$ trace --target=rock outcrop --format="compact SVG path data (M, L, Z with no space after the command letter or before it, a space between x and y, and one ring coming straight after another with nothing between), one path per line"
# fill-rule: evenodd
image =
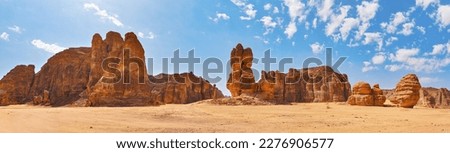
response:
M95 34L92 39L92 47L69 48L56 54L48 60L37 74L34 73L34 65L26 66L22 65L18 66L9 72L0 82L0 105L21 104L28 102L36 105L57 106L147 106L170 103L187 103L216 97L220 98L224 95L216 88L207 81L197 77L192 74L176 74L173 76L186 76L188 79L183 83L178 84L172 81L167 81L160 84L155 84L150 82L147 72L143 47L134 33L127 33L124 40L118 32L108 32L104 41L99 34Z
M352 95L348 98L347 103L351 105L368 106L383 106L384 102L386 101L386 97L383 95L383 91L380 89L378 84L373 85L373 89L371 88L369 83L363 82L359 82L355 84L354 83L352 91Z
M90 48L84 47L79 48L70 48L56 54L47 61L47 62L35 76L34 82L32 87L31 96L43 96L46 89L49 93L49 102L51 106L63 106L68 104L81 98L80 95L86 88L87 83L89 78L90 67L89 60Z
M134 33L127 33L125 36L125 40L123 40L119 33L109 32L104 42L103 41L104 47L97 48L99 36L95 34L92 46L96 47L91 51L91 58L94 62L90 65L92 70L97 70L98 65L102 65L104 63L96 63L103 60L98 60L95 58L107 57L100 54L104 53L108 53L106 62L111 62L107 66L114 64L114 67L108 67L99 80L94 86L90 87L90 91L88 93L88 106L143 106L156 105L156 103L151 100L151 92L150 81L149 83L145 61L144 50L137 37ZM90 79L90 81L94 81L98 79L98 75L94 75ZM99 72L92 71L93 75Z
M408 75L404 76L396 86L394 90L393 95L389 98L390 102L391 102L405 108L412 108L417 104L419 99L420 99L420 93L421 85L418 78L415 74L406 74Z
M420 97L419 101L417 105L419 105L427 107L438 108L449 108L450 104L450 91L446 88L437 88L425 87L420 89Z
M223 98L224 96L221 91L207 81L194 75L193 73L183 73L181 74L161 74L154 76L149 76L152 87L151 94L152 92L152 100L159 104L185 104L194 102L206 99L212 99Z
M250 96L254 96L257 90L257 83L256 85L255 80L251 66L252 68L253 54L251 48L243 48L242 44L237 44L237 46L232 49L230 59L230 64L232 71L229 76L227 83L227 87L232 95L233 96L239 96L242 94Z
M31 86L33 82L34 78L34 72L35 66L33 65L18 65L4 76L0 81L0 106L15 104L22 104L26 102L31 100L32 98L30 95Z
M227 86L233 97L237 97L243 94L247 96L256 97L262 100L269 101L278 104L283 104L291 102L332 102L347 101L348 96L350 96L350 85L346 74L336 73L330 66L321 66L313 68L295 69L290 69L288 73L283 73L276 71L272 71L268 72L264 71L261 72L261 79L256 83L254 83L254 78L251 67L251 62L237 59L253 59L252 53L250 48L243 49L242 45L238 44L231 52L231 61L232 71L229 76Z

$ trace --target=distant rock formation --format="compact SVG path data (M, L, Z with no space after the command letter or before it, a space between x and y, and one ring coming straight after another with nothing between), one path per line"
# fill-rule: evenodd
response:
M33 65L18 65L4 76L0 81L0 106L15 104L22 104L31 100L30 94L31 86L32 86L35 75L34 74L34 70L35 66Z
M254 77L251 71L251 62L243 60L241 59L253 59L252 53L250 48L243 49L242 44L238 44L231 52L231 66L233 71L231 72L227 83L227 87L230 91L233 97L237 97L241 95L256 97L262 100L270 101L277 104L283 104L291 102L332 102L347 101L348 96L350 96L350 84L347 75L336 73L331 67L323 66L313 68L295 69L290 69L287 74L276 71L272 71L268 72L264 71L261 72L261 79L256 83L254 83Z
M417 104L415 106L429 107L432 108L450 108L450 91L446 88L440 88L426 87L422 87L419 92L420 93L420 97ZM384 93L386 94L388 98L392 96L393 94L393 90L385 89L384 88Z
M151 94L152 92L152 100L160 104L185 104L194 102L206 99L215 99L224 97L223 93L217 88L209 83L208 81L203 79L196 76L192 73L183 73L181 74L161 74L154 76L149 76L152 87Z
M26 66L22 65L18 66L9 72L0 82L0 105L21 104L28 102L37 105L60 106L72 105L73 106L149 106L170 103L177 103L184 104L206 99L223 97L222 92L205 80L201 79L190 73L180 74L174 74L174 76L187 76L185 82L175 82L168 80L157 84L150 82L146 67L145 61L144 50L137 37L134 33L127 33L124 40L118 32L108 32L104 41L99 34L95 34L92 39L92 47L70 48L56 54L48 60L37 74L34 74L34 65ZM105 64L105 60L110 62Z
M348 99L347 103L351 105L368 106L383 106L384 102L386 101L386 97L383 95L383 91L380 89L378 84L373 85L373 89L371 88L369 83L363 82L359 82L354 85L353 84L352 94Z
M419 99L420 99L420 92L421 86L418 77L414 74L408 74L402 78L394 90L393 95L389 97L390 102L391 102L405 108L412 108L417 104Z

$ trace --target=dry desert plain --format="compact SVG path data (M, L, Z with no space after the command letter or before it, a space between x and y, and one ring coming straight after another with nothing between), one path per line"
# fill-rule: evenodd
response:
M420 107L412 109L389 107L350 106L344 103L297 103L290 105L244 106L233 106L215 105L203 102L182 105L171 104L153 107L60 107L56 108L25 105L16 105L0 107L0 132L314 132L415 132L450 132L450 111L446 109L435 109Z

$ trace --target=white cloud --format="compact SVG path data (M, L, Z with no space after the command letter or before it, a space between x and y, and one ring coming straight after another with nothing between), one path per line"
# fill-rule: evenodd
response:
M321 5L317 7L317 16L319 16L321 20L322 21L326 22L328 19L333 13L332 7L334 4L334 0L326 0L322 1Z
M273 10L274 15L275 14L279 13L279 11L278 7L274 7Z
M268 3L264 5L264 10L268 11L269 10L271 9L272 5L269 3Z
M340 7L340 11L342 13L338 15L332 14L334 15L331 15L330 21L327 25L326 28L325 33L327 36L331 36L342 23L347 15L349 10L350 10L351 6L347 5Z
M435 83L440 81L440 79L436 77L420 77L419 79L420 83L424 84Z
M310 45L311 49L314 54L317 54L322 52L324 47L324 44L321 44L317 42L314 43Z
M375 70L378 68L374 66L370 63L371 62L365 61L363 63L364 65L362 69L362 72L366 72L370 71Z
M370 26L370 20L374 18L379 7L378 0L374 0L370 2L366 1L362 1L361 5L357 5L357 10L358 18L361 22L361 25L359 26L357 35L355 37L356 41L357 40L361 39L362 36Z
M384 54L383 53L379 53L377 54L373 57L372 58L372 63L376 65L382 64L384 63L386 58Z
M442 27L447 27L445 26L450 25L450 5L439 5L439 7L437 11L437 20L441 28Z
M245 16L240 16L240 19L243 20L251 20L255 18L256 16L257 10L254 9L254 5L249 3L248 5L247 2L248 1L242 0L232 0L230 1L236 5L236 6L240 7L243 12L247 15Z
M22 30L19 26L15 25L11 27L8 27L8 29L12 31L20 34L21 32L22 34Z
M312 26L314 29L317 28L317 18L314 18Z
M425 53L425 55L438 55L446 53L446 49L449 54L450 52L450 41L446 44L439 44L433 45L433 49L431 53Z
M434 58L428 58L417 56L420 50L417 48L406 49L402 48L404 49L398 49L396 53L395 54L391 54L389 55L389 59L393 62L397 62L399 63L397 67L404 68L410 70L412 70L418 72L431 72L442 71L441 69L444 67L448 66L450 63L450 58L446 57L441 59L433 57ZM391 65L390 66L385 68L389 69L392 69Z
M393 36L389 38L386 42L386 46L387 46L391 45L394 41L398 41L398 38L397 37L393 37Z
M377 50L381 51L383 44L383 40L381 34L382 33L376 32L374 33L364 33L365 38L363 42L364 46L365 45L375 42L379 45L378 46Z
M339 30L341 34L343 40L345 41L349 34L352 29L357 27L359 24L359 20L354 18L345 18L342 24L342 26Z
M31 41L32 45L33 45L38 48L43 50L54 54L64 50L67 48L59 46L56 44L48 44L38 39L35 39Z
M403 66L399 65L394 65L396 64L392 65L386 65L385 68L386 69L392 72L398 71L399 70L403 68Z
M289 38L290 40L297 31L297 28L295 22L290 22L288 26L286 28L284 32L287 36L288 40Z
M268 16L263 16L260 20L263 24L263 25L266 29L266 30L263 35L266 35L272 32L273 30L273 28L275 28L277 24L277 23L272 20L272 17Z
M122 22L119 20L117 15L111 15L105 10L100 9L96 4L92 3L84 3L84 9L88 10L93 10L95 11L95 15L99 16L103 19L106 19L110 21L117 26L122 27L124 26Z
M382 23L382 27L386 29L385 30L389 33L395 33L396 29L397 31L397 26L407 21L408 19L404 14L403 12L398 12L394 14L391 18L389 24L386 25L386 23Z
M423 34L427 33L426 32L425 27L421 26L416 26L417 29Z
M0 39L2 39L6 41L9 41L9 34L5 32L4 32L0 35Z
M216 13L216 17L212 18L213 17L209 17L209 19L216 23L217 23L221 20L228 20L231 18L225 13Z
M406 23L402 25L403 27L402 31L399 31L398 34L402 34L406 36L408 36L412 34L413 33L413 29L415 25L414 22L408 22L410 23Z
M439 4L439 0L416 0L416 6L422 7L424 11L430 4Z
M156 36L153 32L149 32L146 36L143 32L138 32L138 37L146 39L152 39L156 38Z

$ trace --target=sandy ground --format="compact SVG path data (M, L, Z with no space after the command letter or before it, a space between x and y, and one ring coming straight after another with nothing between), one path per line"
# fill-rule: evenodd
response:
M56 108L29 106L23 105L0 107L0 132L450 132L450 109L438 109L422 108L408 109L392 107L371 107L353 106L337 103L314 103L287 105L259 106L222 106L200 103L185 105L167 105L155 107L99 108L62 107Z

